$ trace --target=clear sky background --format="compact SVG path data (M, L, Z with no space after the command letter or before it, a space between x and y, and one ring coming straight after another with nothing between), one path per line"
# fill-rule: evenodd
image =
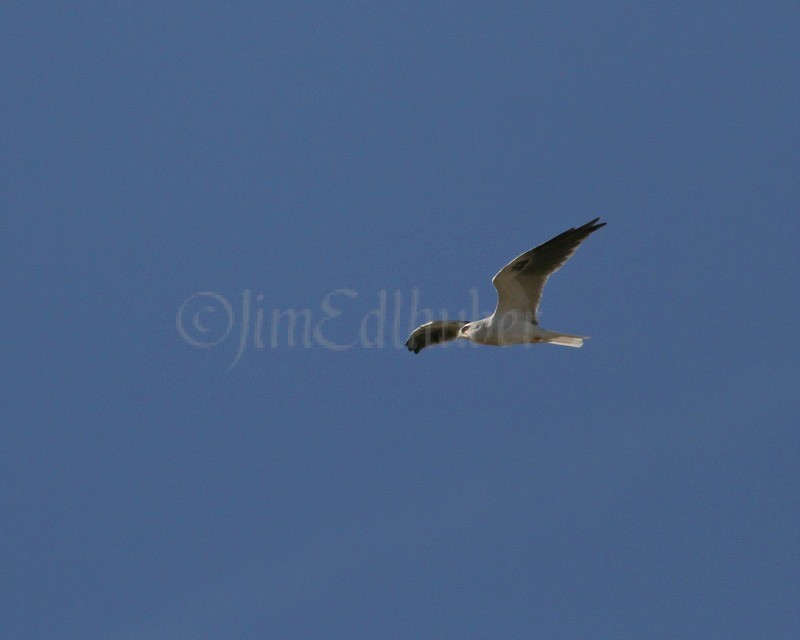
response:
M7 3L0 9L3 305L0 476L0 635L4 638L158 639L281 638L434 640L474 638L785 639L800 637L799 237L800 233L800 5L790 2L441 3ZM410 355L401 345L426 308L456 317L494 309L492 275L514 256L597 215L608 222L547 285L540 319L545 328L593 336L581 350L549 346L497 348L451 345Z

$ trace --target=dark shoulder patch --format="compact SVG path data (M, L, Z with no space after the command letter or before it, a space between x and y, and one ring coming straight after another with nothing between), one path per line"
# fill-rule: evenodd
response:
M521 271L530 261L529 259L525 259L518 262L513 265L512 270L516 272Z

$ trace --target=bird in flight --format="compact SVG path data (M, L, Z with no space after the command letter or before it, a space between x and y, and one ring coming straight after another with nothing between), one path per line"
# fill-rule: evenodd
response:
M478 344L501 346L524 343L548 343L580 348L587 337L549 331L539 327L537 313L543 289L550 275L557 271L575 252L582 242L591 234L607 224L596 218L582 226L570 229L517 257L499 271L492 281L498 293L497 307L491 316L473 322L440 320L423 324L412 332L404 346L416 354L426 347L458 339L465 339Z

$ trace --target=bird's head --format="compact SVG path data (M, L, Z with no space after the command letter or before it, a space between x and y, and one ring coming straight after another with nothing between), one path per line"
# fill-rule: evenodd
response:
M467 323L460 328L458 332L457 338L463 338L469 340L471 335L474 331L475 323Z

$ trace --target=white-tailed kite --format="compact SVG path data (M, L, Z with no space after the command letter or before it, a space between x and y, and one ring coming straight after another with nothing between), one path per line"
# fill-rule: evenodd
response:
M498 293L498 302L494 313L487 318L471 322L440 320L426 323L414 330L406 342L406 347L415 354L426 347L461 338L480 344L499 346L524 343L549 343L580 348L587 337L553 332L538 327L537 312L543 289L550 275L557 271L575 252L582 242L592 233L605 225L597 218L582 226L570 229L517 257L497 273L492 281Z

